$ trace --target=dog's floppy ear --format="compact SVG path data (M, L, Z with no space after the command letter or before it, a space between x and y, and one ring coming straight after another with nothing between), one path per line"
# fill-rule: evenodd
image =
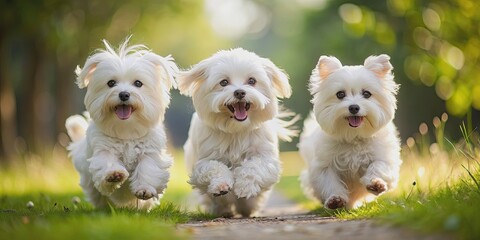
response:
M393 68L393 67L390 62L389 63L390 58L387 54L382 54L378 56L370 56L364 60L364 67L373 72L376 76L380 78L384 78L386 75L390 73Z
M325 79L327 77L334 71L342 67L342 65L340 61L335 57L322 55L319 59L316 68L318 71L319 76L321 80Z
M81 68L77 65L76 70L75 68L75 73L77 77L76 80L76 84L77 84L79 88L83 88L87 87L91 79L92 75L96 69L98 63L102 61L102 53L98 53L96 54L91 56L87 59L85 64L83 68Z
M271 80L276 93L276 96L282 98L288 98L292 95L292 90L290 85L288 81L289 78L287 74L282 70L276 66L273 62L266 58L262 58L262 63L264 67L267 74Z
M152 52L147 52L143 57L147 60L153 63L157 68L157 74L163 79L165 79L167 88L169 89L173 88L177 88L177 84L175 80L175 78L178 74L179 70L177 66L174 61L174 58L170 55L169 55L165 57L160 56Z
M208 67L210 63L209 59L204 59L198 63L193 66L190 70L186 71L181 71L178 76L177 79L178 84L178 88L181 94L188 96L192 96L192 93L196 90L199 85L199 82L207 78L207 73L206 72Z
M104 38L103 42L105 46L106 50L96 49L97 53L94 54L88 57L85 63L83 69L77 66L75 72L77 76L76 83L79 88L83 88L87 87L90 82L92 75L95 71L99 63L117 54L115 52L108 42ZM124 49L130 37L128 37L122 45L122 49Z

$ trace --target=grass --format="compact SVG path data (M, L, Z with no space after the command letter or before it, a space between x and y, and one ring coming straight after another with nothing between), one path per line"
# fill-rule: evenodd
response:
M284 176L276 188L294 200L299 202L317 214L323 216L334 216L344 219L357 219L372 218L382 222L401 225L426 233L442 233L462 239L480 239L480 216L480 159L480 137L477 133L470 131L462 124L461 129L464 138L456 144L446 138L443 130L447 119L446 114L439 118L434 118L433 123L432 134L434 141L430 142L428 126L424 123L420 126L418 134L408 140L402 151L403 164L401 170L399 186L394 190L380 197L375 201L353 210L329 210L322 207L318 201L305 198L299 186L298 176ZM286 164L288 169L297 161L289 159Z
M72 195L40 194L10 197L3 196L0 205L9 207L2 209L0 227L0 231L5 239L135 239L145 237L159 239L180 239L187 238L187 234L177 231L172 227L174 223L187 221L190 217L187 212L170 203L164 203L150 212L138 212L124 209L108 210L93 210L89 204L82 202L77 204L71 203ZM29 201L35 202L34 208L27 208L25 203Z
M110 208L101 210L95 209L84 200L84 196L81 189L78 185L79 177L62 148L56 148L49 156L27 156L20 158L8 165L0 166L0 175L3 179L0 183L0 235L2 239L137 239L145 238L154 239L186 239L190 235L186 232L176 229L175 224L197 219L208 219L212 217L198 211L189 211L187 203L191 187L187 184L187 175L183 162L183 157L180 152L174 152L176 162L172 168L171 179L160 206L149 212ZM28 205L30 201L33 205Z
M78 184L78 176L62 147L55 147L49 156L25 156L8 165L0 166L0 239L65 239L69 238L82 239L111 239L115 238L128 239L148 238L161 239L184 239L190 237L189 233L176 229L175 224L182 223L195 219L208 219L212 217L188 206L191 188L187 183L187 176L181 151L174 151L175 163L171 172L171 179L161 205L149 212L118 209L97 210L83 200L84 196ZM443 129L446 122L446 117L434 119L432 131L428 130L427 124L421 124L418 134L408 139L402 151L403 162L399 185L395 190L383 195L373 202L354 210L325 210L317 201L306 198L302 192L298 179L299 172L304 168L304 164L297 152L285 152L281 154L284 169L282 179L275 187L286 196L323 216L335 216L345 219L375 218L379 221L402 225L428 233L447 233L462 239L480 239L480 219L478 215L480 211L480 137L462 126L463 140L454 143L446 138ZM29 202L33 202L33 207L26 207ZM429 133L435 139L430 142Z

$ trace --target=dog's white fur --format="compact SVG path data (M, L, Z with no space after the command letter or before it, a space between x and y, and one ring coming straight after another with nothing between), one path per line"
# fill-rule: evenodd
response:
M80 184L84 191L88 200L96 207L105 207L109 204L119 207L150 209L158 204L170 178L168 170L172 163L172 159L166 150L166 136L163 125L164 113L170 102L169 90L175 86L174 76L179 72L171 56L162 57L150 51L142 45L127 46L129 38L119 48L118 53L104 40L106 50L99 50L88 58L83 68L76 67L77 83L80 88L87 88L84 103L91 119L77 115L69 117L66 121L66 127L72 141L68 148L75 167L80 175ZM123 104L130 107L131 112L126 114L123 121L116 114L116 108ZM120 100L120 92L129 94L128 100ZM116 85L108 86L109 80L114 80ZM140 80L143 85L136 85L135 80Z
M301 175L301 180L305 193L316 198L322 202L325 207L333 209L342 207L351 208L361 205L366 198L381 194L395 187L399 177L399 169L402 162L400 158L400 145L396 128L392 122L396 108L396 94L398 90L398 86L394 81L391 71L393 68L389 61L390 57L384 54L377 56L371 56L366 59L363 66L343 66L336 57L321 56L317 65L313 71L310 80L310 91L313 96L313 114L305 122L298 146L301 155L308 165ZM353 116L363 116L363 120L359 126L352 127L346 117ZM350 113L349 106L358 106L358 113L354 114ZM335 95L342 90L346 96L340 99ZM366 90L372 95L367 98L368 94Z
M243 49L238 48L226 51L221 51L195 65L189 70L181 73L177 79L181 93L192 97L193 103L196 111L192 118L188 139L184 146L186 163L191 174L189 183L203 195L204 204L211 213L222 216L233 216L236 212L246 217L254 214L261 206L273 185L279 180L281 169L279 158L278 137L288 140L297 133L287 128L297 119L287 122L280 119L289 114L285 111L280 110L277 98L288 98L291 94L291 88L288 82L288 76L268 59L259 56ZM250 105L246 119L242 121L237 120L235 114L226 106L238 104L247 101ZM237 90L244 91L245 97L240 100L234 96ZM228 84L224 86L219 85L222 80L226 80ZM255 80L255 84L248 84L251 79Z

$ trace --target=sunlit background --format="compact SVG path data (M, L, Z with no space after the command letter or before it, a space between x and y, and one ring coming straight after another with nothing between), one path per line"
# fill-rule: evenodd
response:
M404 145L409 137L420 135L419 126L423 123L428 128L434 128L432 118L447 113L449 118L444 137L453 141L462 137L458 127L463 120L471 131L480 125L480 90L480 24L479 3L475 0L386 0L349 1L331 0L213 0L197 1L193 0L93 1L74 0L70 1L49 0L29 1L0 1L0 25L1 131L0 160L4 161L32 153L41 156L56 149L62 152L69 140L65 133L64 122L69 115L82 112L85 90L76 88L73 70L78 65L83 65L86 59L95 49L103 47L100 40L105 39L116 46L132 34L131 43L143 43L160 55L172 54L181 68L185 69L219 50L235 47L242 47L268 58L289 73L294 96L283 101L284 106L306 117L312 106L307 89L307 81L320 55L334 55L347 65L361 64L368 55L385 53L390 55L396 79L401 85L396 121ZM178 90L172 90L173 101L166 115L166 123L172 148L180 148L185 141L193 108L190 99L179 95ZM296 150L295 142L281 145L283 151Z
M458 239L478 238L479 232L480 152L480 1L472 0L239 0L0 0L0 216L0 235L7 239L17 239L94 238L156 238L175 239L181 230L173 224L199 219L209 219L195 203L184 162L182 146L185 142L193 109L191 99L180 95L178 90L172 90L172 102L166 114L166 124L169 142L168 149L174 159L171 175L161 206L148 213L120 209L96 210L86 200L79 183L79 178L65 148L69 142L64 125L66 117L85 111L83 100L86 90L76 87L74 70L77 65L83 66L87 57L99 48L103 48L102 38L117 46L132 34L131 44L144 44L161 56L172 54L180 68L185 69L222 49L242 47L270 59L289 74L293 92L292 97L281 102L305 118L312 107L307 87L309 76L321 55L334 55L345 65L360 65L369 54L390 54L396 81L401 84L395 121L402 140L402 163L398 187L357 211L344 211L348 218L377 219L409 225L411 229L447 231L440 236L462 232ZM296 149L297 138L291 143L282 143L280 156L283 168L280 180L274 187L274 196L323 216L346 218L340 212L326 214L319 201L305 198L297 176L305 166ZM303 121L298 121L298 128L302 129ZM190 228L187 234L196 234Z

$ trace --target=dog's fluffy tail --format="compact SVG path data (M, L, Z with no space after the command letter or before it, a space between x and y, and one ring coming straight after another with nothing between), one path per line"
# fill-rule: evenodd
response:
M287 109L282 107L279 112L279 113L275 119L275 121L278 127L277 128L277 132L279 139L283 140L284 141L290 142L294 139L293 138L298 136L299 132L299 131L295 125L295 123L299 121L301 116Z
M84 113L84 115L75 115L68 117L65 123L65 126L67 130L67 132L73 142L77 142L85 137L87 128L88 128L88 122L90 119L88 113Z

